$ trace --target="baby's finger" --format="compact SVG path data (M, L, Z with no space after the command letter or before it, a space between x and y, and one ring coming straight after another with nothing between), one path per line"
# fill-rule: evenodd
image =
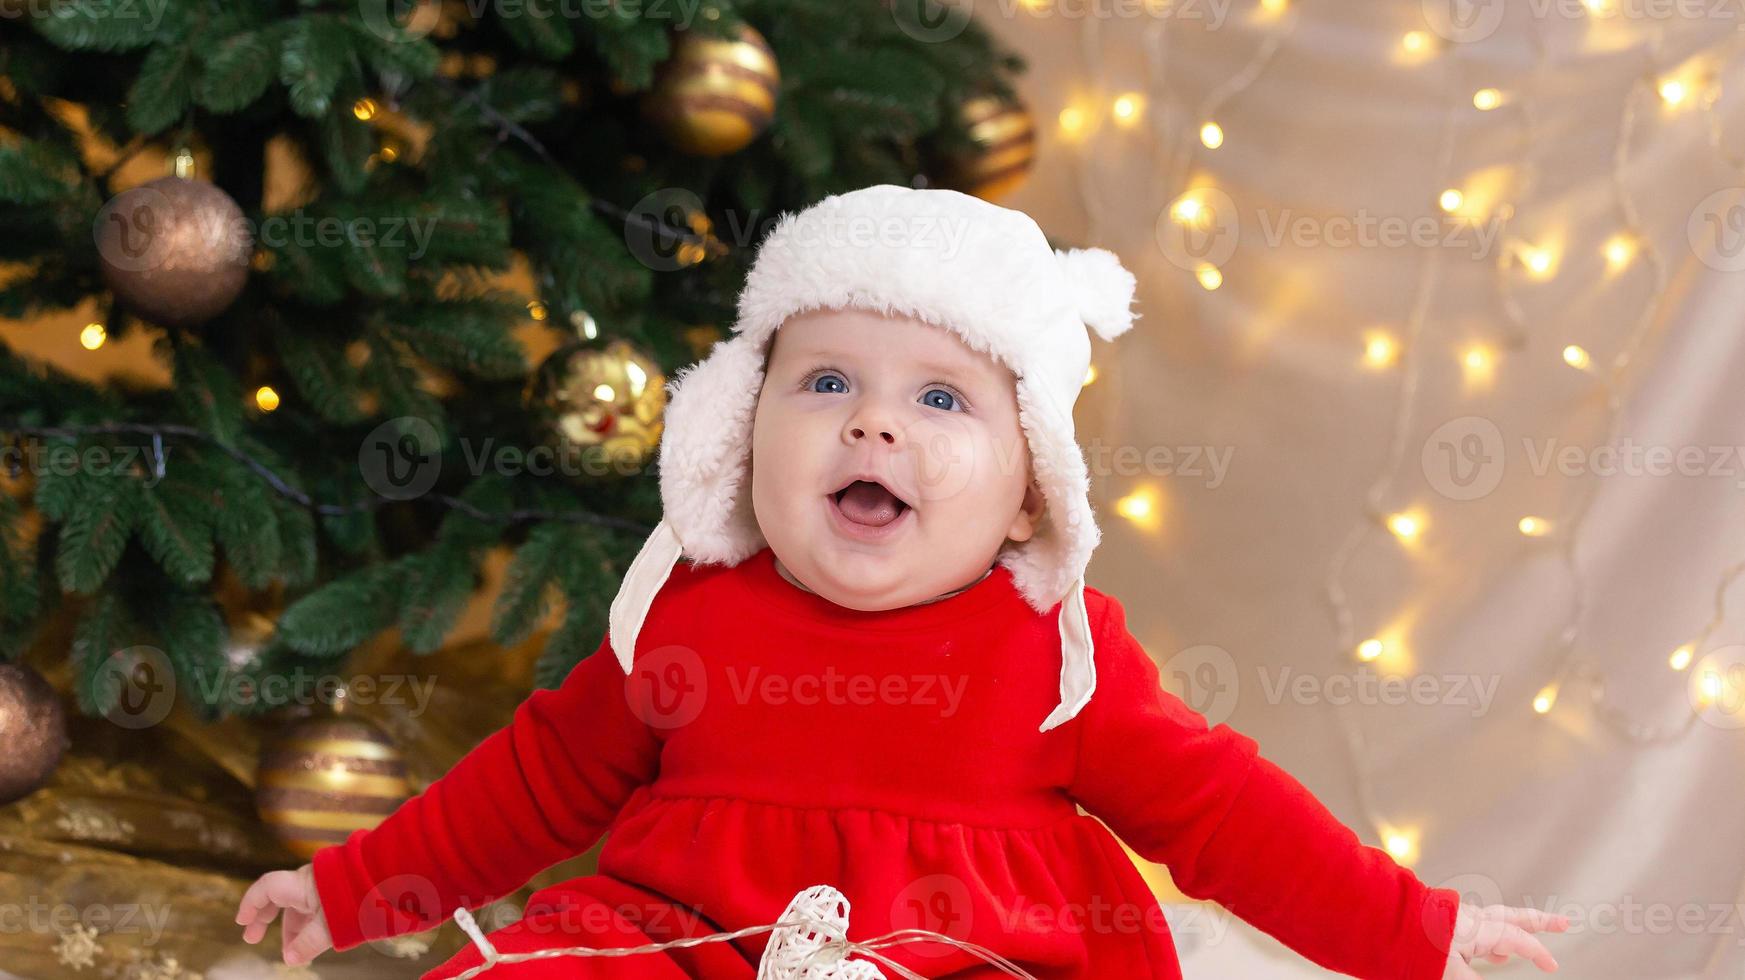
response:
M239 907L237 923L245 925L243 940L252 944L258 942L265 934L268 927L277 915L280 906L294 901L297 889L296 877L292 872L275 871L261 877L246 891Z
M1516 925L1508 924L1499 942L1492 947L1489 952L1510 954L1527 959L1546 972L1555 972L1558 968L1557 962L1539 940Z
M1504 921L1530 932L1547 931L1562 932L1569 926L1568 916L1555 915L1546 911L1532 908L1503 907Z

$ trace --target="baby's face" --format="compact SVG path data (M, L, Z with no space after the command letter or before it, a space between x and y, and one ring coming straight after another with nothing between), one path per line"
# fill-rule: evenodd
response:
M1027 541L1042 516L1043 498L1031 482L1030 455L1020 427L1014 376L989 355L973 350L946 329L911 318L854 310L824 310L795 315L776 331L753 426L752 499L758 525L781 563L807 588L844 607L874 611L912 605L967 585L987 571L1005 540ZM855 483L864 475L884 488Z

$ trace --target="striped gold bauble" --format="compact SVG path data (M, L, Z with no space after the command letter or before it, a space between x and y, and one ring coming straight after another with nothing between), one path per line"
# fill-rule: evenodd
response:
M352 716L330 715L305 719L288 727L264 747L258 763L255 793L258 816L292 852L306 859L324 845L342 843L353 830L374 828L412 794L406 766L399 748L387 734L370 722Z
M945 177L950 186L988 201L998 200L1024 181L1035 158L1036 134L1033 120L1025 105L990 95L978 95L965 100L959 107L959 116L975 147L973 152L949 160Z
M748 24L742 25L736 38L726 39L684 30L674 37L672 54L658 69L655 83L641 104L645 117L680 151L699 156L721 156L737 152L758 137L774 118L781 73L774 53L762 35Z

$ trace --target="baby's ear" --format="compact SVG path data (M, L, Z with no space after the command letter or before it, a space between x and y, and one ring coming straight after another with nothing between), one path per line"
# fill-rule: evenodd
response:
M1046 498L1037 484L1032 480L1027 486L1021 508L1008 531L1007 539L1017 542L1027 541L1033 536L1046 511Z

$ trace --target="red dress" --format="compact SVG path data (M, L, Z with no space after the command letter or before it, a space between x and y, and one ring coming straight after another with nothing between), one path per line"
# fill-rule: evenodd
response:
M816 883L836 886L851 901L849 939L864 940L900 928L922 928L993 948L1040 978L1180 978L1175 947L1156 900L1114 835L1147 859L1166 864L1183 893L1216 901L1321 966L1364 979L1437 980L1443 976L1459 893L1427 885L1340 823L1296 780L1257 754L1257 742L1223 724L1214 727L1161 687L1158 668L1127 630L1121 604L1093 588L1085 592L1095 638L1096 693L1079 716L1044 734L1036 729L1059 701L1059 626L1027 605L1002 566L961 594L883 613L845 609L784 580L767 548L736 567L677 565L649 611L628 678L605 642L554 690L536 690L504 727L380 824L314 855L314 875L337 950L433 925L513 891L537 872L588 849L609 831L595 873L535 892L520 920L488 933L501 953L566 946L625 947L774 923L797 892ZM489 978L753 978L768 933L676 951L611 958L564 957L496 967ZM967 952L928 942L886 952L922 976L990 979L1005 976ZM448 978L482 961L470 946L424 978Z

